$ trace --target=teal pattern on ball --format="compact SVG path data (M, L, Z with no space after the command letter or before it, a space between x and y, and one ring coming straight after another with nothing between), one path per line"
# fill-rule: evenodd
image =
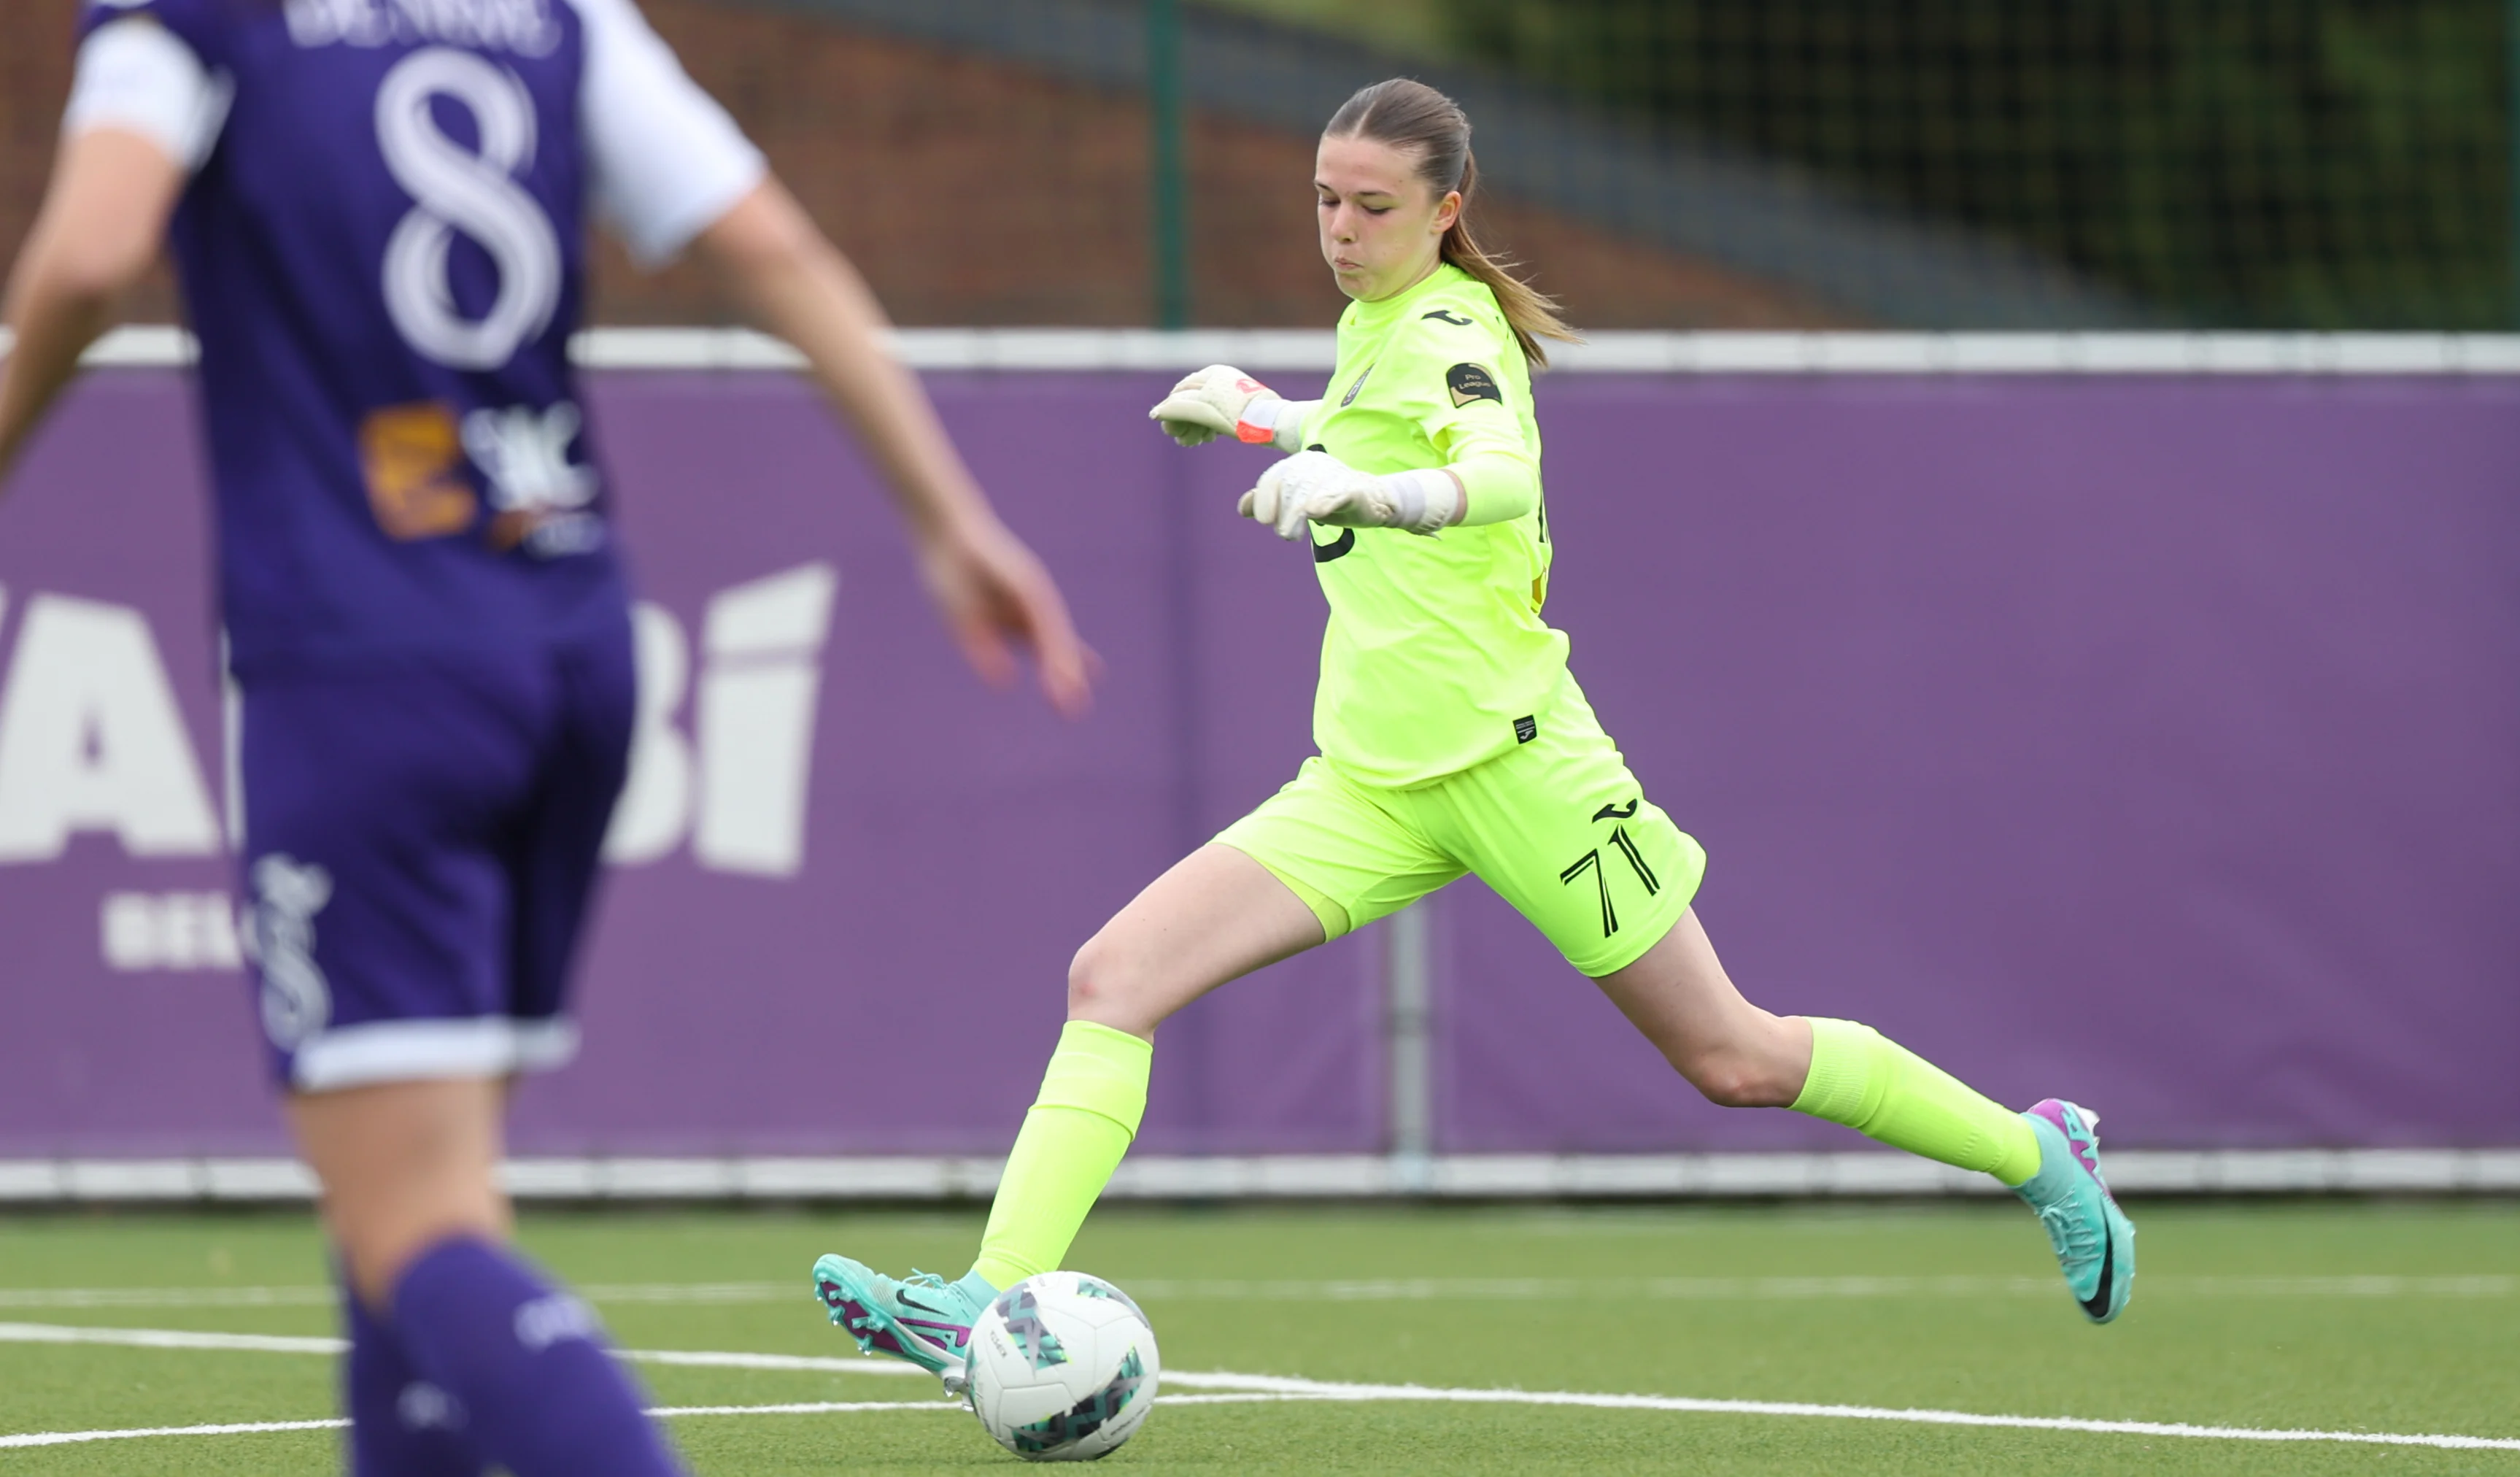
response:
M1009 1333L1035 1370L1068 1363L1068 1356L1058 1339L1044 1323L1035 1295L1029 1287L1021 1285L999 1298L996 1306Z
M1136 1349L1130 1350L1110 1382L1067 1410L1017 1428L1012 1433L1017 1453L1048 1453L1089 1437L1121 1413L1136 1397L1144 1381L1144 1365Z

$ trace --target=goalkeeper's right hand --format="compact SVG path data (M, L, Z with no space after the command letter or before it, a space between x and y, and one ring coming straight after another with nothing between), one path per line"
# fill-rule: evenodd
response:
M1290 402L1236 368L1215 364L1184 378L1148 414L1182 446L1197 446L1225 434L1249 444L1271 444L1286 454L1300 450L1303 422L1318 402Z

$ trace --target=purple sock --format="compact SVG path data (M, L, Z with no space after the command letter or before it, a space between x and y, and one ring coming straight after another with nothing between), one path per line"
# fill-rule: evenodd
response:
M460 1237L439 1242L409 1265L392 1292L392 1324L415 1368L464 1410L471 1444L486 1458L521 1477L673 1477L681 1471L641 1406L640 1394L607 1351L599 1321L585 1303L544 1281L518 1258L476 1238Z
M350 1437L351 1471L357 1477L479 1477L485 1466L463 1437L465 1412L445 1392L422 1378L389 1329L344 1288L343 1299L349 1352L343 1367L344 1403L352 1423Z

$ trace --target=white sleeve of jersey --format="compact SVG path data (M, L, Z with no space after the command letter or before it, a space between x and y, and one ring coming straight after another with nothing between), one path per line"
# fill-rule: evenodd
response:
M767 162L725 111L687 75L670 50L629 0L571 0L585 27L585 64L579 111L596 203L642 267L662 266L764 178Z
M123 128L149 138L189 173L206 159L224 124L234 89L227 76L208 71L189 45L155 20L143 15L112 21L91 33L79 48L62 131L65 138L100 127Z

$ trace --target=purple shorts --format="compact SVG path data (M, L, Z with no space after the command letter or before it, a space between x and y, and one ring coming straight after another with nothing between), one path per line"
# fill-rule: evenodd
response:
M275 1077L288 1090L318 1091L415 1079L495 1076L561 1065L574 1053L577 1033L566 1013L571 964L588 917L608 820L625 776L634 716L634 667L627 624L597 638L464 661L381 663L371 671L258 676L244 687L241 756L246 834L242 884L249 905L245 935Z

